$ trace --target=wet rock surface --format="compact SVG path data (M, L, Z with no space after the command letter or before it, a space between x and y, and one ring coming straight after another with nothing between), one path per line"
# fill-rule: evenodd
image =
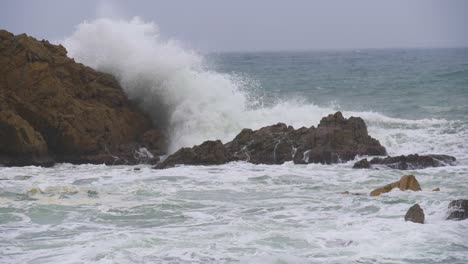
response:
M180 164L191 165L218 165L226 163L232 160L232 159L224 146L221 141L217 140L218 141L206 141L200 145L195 146L191 148L182 148L170 156L162 162L155 166L156 169L161 169L173 167Z
M357 117L344 118L340 111L322 118L317 128L313 127L295 129L282 123L267 127L254 131L245 128L233 141L225 144L229 151L235 158L257 164L281 164L287 161L293 161L297 164L318 163L329 164L343 162L354 159L356 155L384 155L386 152L385 148L375 139L369 136L366 125L362 119Z
M421 169L429 167L439 167L443 166L452 165L456 162L456 158L452 156L446 155L424 155L413 154L405 156L404 155L400 156L382 158L376 157L369 161L367 159L363 159L359 161L354 164L353 168L371 168L375 165L383 165L390 168L403 170L416 169Z
M112 76L82 65L67 57L67 51L63 46L50 44L47 40L39 41L24 34L16 36L4 30L0 30L0 164L9 166L22 165L51 165L55 162L125 164L133 164L150 160L154 163L162 149L161 137L152 132L144 136L145 132L154 129L149 117L130 102L118 83ZM139 160L142 146L152 155L144 155L144 160Z
M464 199L458 199L460 200L455 200L451 201L448 207L449 211L449 215L446 220L464 220L468 218L468 200Z
M409 209L404 217L405 221L410 221L416 223L424 224L425 217L423 209L418 205L420 204L416 204L409 208Z
M225 162L241 160L256 164L282 164L288 161L292 161L297 164L318 163L329 164L343 162L354 159L356 155L385 155L387 150L376 140L368 135L367 128L363 120L357 117L344 118L340 111L323 118L317 128L313 127L296 129L283 123L265 127L256 130L244 129L230 142L223 146L224 150L219 146L219 153L223 152L225 158L215 160ZM182 158L188 155L194 155L187 148L183 148L169 157L171 163L184 164L195 164L194 162L184 163L184 159L191 162L192 158ZM203 160L205 157L197 157L196 160ZM165 164L156 168L165 168ZM201 151L198 155L205 155Z

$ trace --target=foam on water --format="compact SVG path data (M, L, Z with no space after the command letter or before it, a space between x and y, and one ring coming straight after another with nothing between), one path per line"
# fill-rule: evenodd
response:
M133 170L133 166L60 165L54 168L0 168L3 177L0 210L1 250L0 263L24 263L34 260L39 263L226 263L234 262L249 263L340 263L347 262L370 263L461 263L468 261L467 221L445 221L449 200L466 196L468 184L464 179L468 171L467 166L409 171L416 174L424 191L418 192L403 192L396 190L378 197L369 197L370 189L395 180L401 175L401 171L389 170L353 170L350 163L331 166L314 164L306 165L255 165L238 162L219 166L184 166L166 170L153 170L148 166L137 166L141 170ZM422 225L404 222L403 217L409 207L418 202L426 213L426 223ZM43 191L31 193L31 186L36 186ZM346 190L360 195L342 194ZM440 186L441 192L429 191ZM33 177L19 180L25 174ZM95 195L88 195L89 190L96 191Z

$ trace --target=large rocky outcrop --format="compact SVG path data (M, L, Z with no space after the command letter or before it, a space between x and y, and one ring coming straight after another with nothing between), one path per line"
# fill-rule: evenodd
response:
M229 151L236 158L254 163L273 164L281 164L287 161L293 160L295 164L318 163L328 164L348 161L353 159L358 155L385 155L387 150L375 139L369 136L366 125L362 119L358 117L351 117L346 120L340 112L322 118L317 128L313 127L307 128L303 127L296 130L292 127L281 123L254 131L245 128L234 140L226 145Z
M292 127L282 123L262 128L254 131L250 129L244 129L230 142L223 146L219 143L216 147L224 151L219 150L220 156L215 159L225 162L240 160L256 164L281 164L287 161L293 161L297 164L314 163L330 164L352 160L357 155L386 155L386 150L379 142L368 135L367 128L363 120L357 117L345 118L338 112L323 118L317 128L313 127L307 128L303 127L296 130ZM156 168L164 168L179 164L197 164L197 162L185 163L189 160L204 160L204 152L195 152L194 149L183 148L168 158L169 162L165 162ZM188 153L192 155L190 159L184 158Z
M155 159L153 154L159 154L161 143L155 142L147 143L152 140L161 141L163 137L151 136L143 137L144 133L153 128L150 119L130 102L115 79L110 75L96 71L79 63L75 63L73 59L67 57L67 52L63 46L51 44L45 40L39 41L24 34L15 36L6 31L0 29L0 163L8 165L47 165L55 160L61 162L122 164L139 162L138 158L144 153L146 161ZM151 148L147 154L142 147Z
M463 220L468 218L468 200L464 199L459 199L461 200L455 200L451 201L448 207L449 209L449 215L446 220Z
M413 154L406 156L399 156L382 158L376 157L369 161L367 159L363 159L359 161L354 164L353 168L371 168L375 165L382 165L386 166L390 168L403 170L414 169L421 169L429 167L437 167L451 165L455 164L456 158L448 155L424 155Z
M378 188L374 190L369 194L372 196L378 196L383 193L390 192L393 188L398 188L402 191L411 190L416 191L420 191L421 189L419 183L414 175L405 175L400 178L400 180L384 186L385 187Z

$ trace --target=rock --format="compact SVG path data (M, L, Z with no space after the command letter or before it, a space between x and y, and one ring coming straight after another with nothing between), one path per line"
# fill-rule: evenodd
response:
M90 198L97 198L98 196L98 192L93 190L88 190L87 192L87 196Z
M460 200L455 200L451 201L448 207L449 209L449 215L446 220L463 220L468 218L468 200L464 199L458 199Z
M436 188L431 191L440 191L440 188Z
M47 40L39 41L24 34L15 36L7 31L0 30L0 130L3 140L0 144L0 163L4 165L41 165L40 160L49 162L96 163L116 164L121 163L140 163L134 151L151 144L149 151L161 152L163 136L155 130L149 117L141 111L129 100L116 80L110 75L96 71L76 62L66 56L67 52L63 46L50 44Z
M13 112L8 110L2 110L0 114L0 163L9 166L35 165L40 166L52 166L55 162L47 156L47 145L40 133L39 133L25 120Z
M355 193L347 191L343 191L345 192L341 192L341 194L346 195L355 195L357 196L362 195L366 195L363 193Z
M369 194L372 196L377 196L383 193L390 192L393 188L398 188L402 191L411 190L416 191L420 191L421 189L419 183L414 175L405 175L401 177L399 181L394 182L383 187L374 190Z
M448 155L424 155L412 154L407 156L401 156L381 158L378 157L374 158L369 162L365 159L359 161L354 164L353 168L370 168L374 165L384 165L391 168L396 169L404 170L413 169L421 169L429 167L437 167L451 165L455 164L456 158Z
M182 148L170 156L165 160L153 168L160 169L173 167L180 164L191 165L218 165L226 163L232 160L230 156L222 142L218 140L214 141L206 141L200 145L196 146L192 148Z
M371 138L368 134L366 125L362 119L357 117L352 117L345 119L339 111L335 114L322 118L318 127L303 128L295 129L282 123L271 126L265 127L255 131L248 129L243 130L230 142L225 145L228 151L235 159L247 161L256 164L281 164L287 161L293 161L297 164L316 163L328 164L348 161L354 159L356 155L385 155L386 151L384 147L375 139Z
M281 164L288 161L293 161L297 164L312 163L319 163L328 164L348 161L354 159L356 155L384 155L386 150L379 142L368 135L366 125L361 118L352 117L345 119L339 111L322 119L318 127L296 129L283 123L279 123L275 125L264 127L254 131L250 129L244 129L230 142L223 146L216 146L218 154L214 155L210 152L197 152L194 148L199 148L209 141L193 148L183 148L168 157L166 161L155 167L160 168L172 167L176 164L204 165L217 164L240 160L256 164ZM204 154L209 155L205 159Z
M370 168L370 164L367 159L363 159L359 161L354 164L353 168Z
M420 204L416 204L411 207L410 207L405 216L405 221L410 221L416 223L424 224L425 215L422 209L419 205Z

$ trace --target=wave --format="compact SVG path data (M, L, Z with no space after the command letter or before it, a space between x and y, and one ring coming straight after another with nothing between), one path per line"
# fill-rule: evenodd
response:
M170 138L169 153L181 147L194 145L209 139L220 139L225 142L231 140L241 129L246 127L254 129L280 122L296 127L317 125L323 116L342 109L335 105L323 107L302 101L289 98L285 98L272 106L263 106L262 100L256 96L259 89L257 82L244 76L224 74L208 69L202 56L193 51L183 48L179 42L172 40L165 40L160 37L157 25L153 23L146 23L137 17L129 21L123 20L100 19L80 24L74 33L63 42L70 55L80 62L115 76L131 99L139 103L152 117L155 124L166 131ZM343 111L344 116L360 116L368 123L371 134L382 142L388 149L390 154L400 154L436 152L450 154L450 151L465 152L468 136L466 123L457 128L457 122L437 119L409 120L388 117L378 113ZM446 131L450 127L456 130L455 134Z

